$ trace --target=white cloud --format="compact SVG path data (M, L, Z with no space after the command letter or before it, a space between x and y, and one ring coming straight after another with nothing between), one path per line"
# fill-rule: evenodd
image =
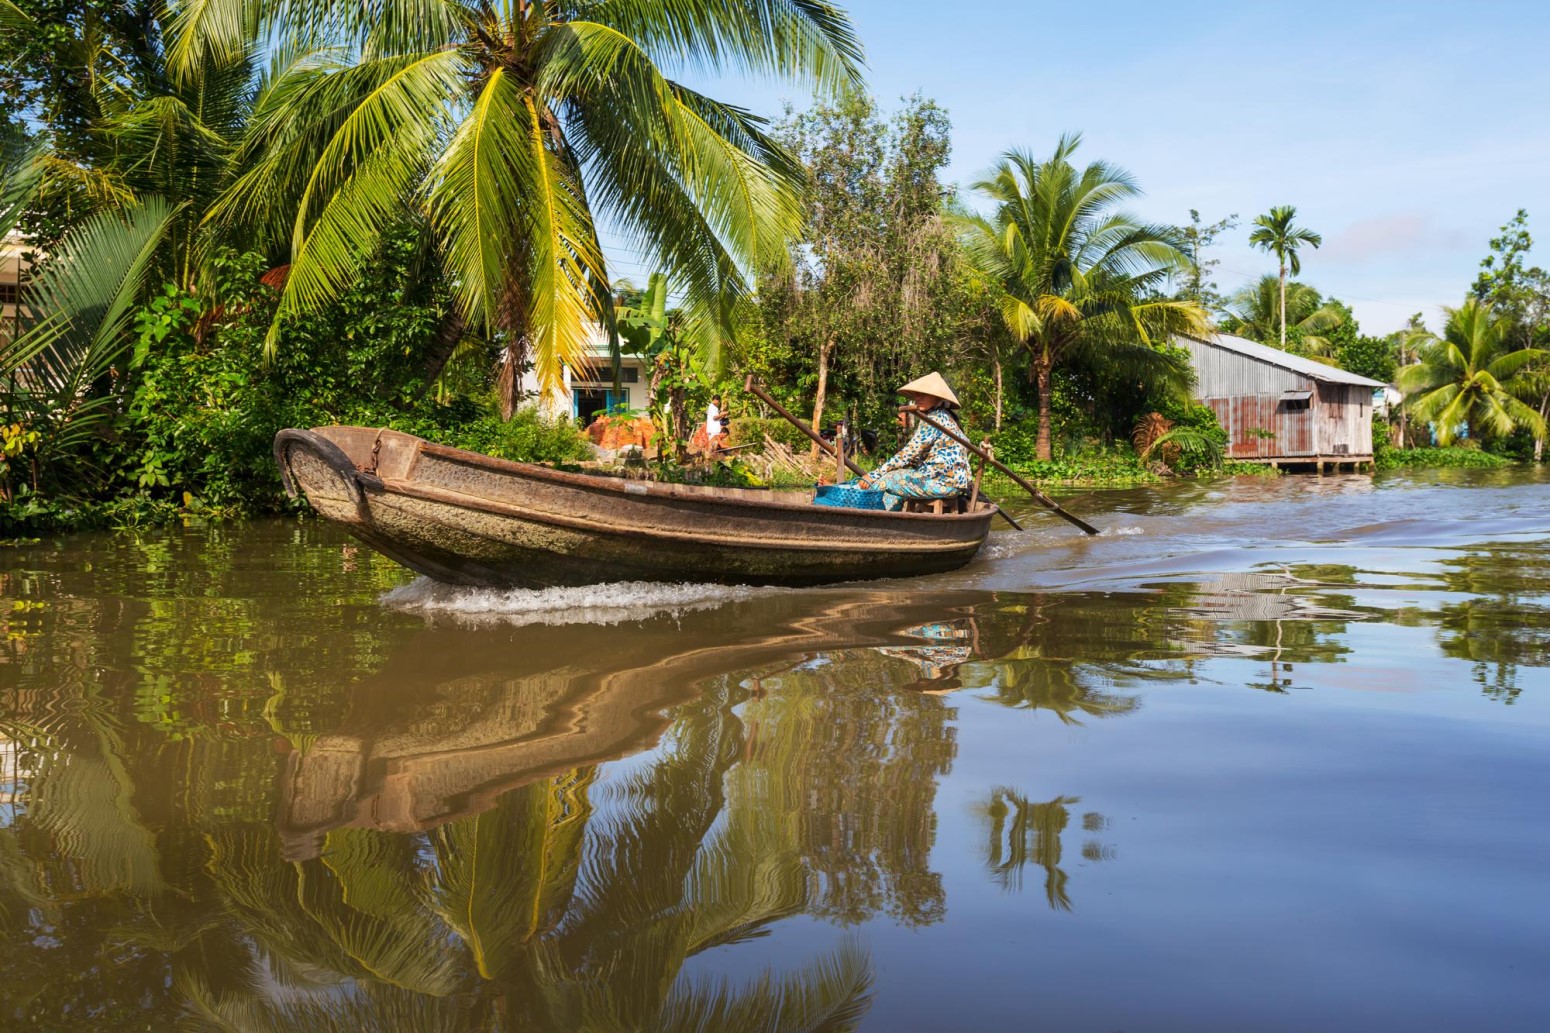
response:
M1338 264L1356 264L1382 256L1409 254L1425 249L1454 250L1472 243L1467 233L1439 228L1428 214L1417 212L1403 212L1361 219L1351 223L1344 229L1330 236L1320 250L1320 258Z

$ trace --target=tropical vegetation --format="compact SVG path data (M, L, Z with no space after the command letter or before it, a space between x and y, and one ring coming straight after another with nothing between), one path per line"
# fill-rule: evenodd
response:
M1191 375L1187 363L1165 347L1177 334L1207 334L1209 318L1200 305L1164 296L1162 286L1188 261L1178 229L1146 223L1117 208L1140 192L1129 173L1104 161L1093 161L1080 170L1071 162L1081 137L1064 136L1046 160L1021 151L1009 151L976 187L994 206L989 216L959 216L967 259L990 286L1007 333L1024 349L1038 400L1036 459L1051 459L1052 372L1070 363L1105 369L1120 376L1187 389Z
M1546 432L1544 417L1519 398L1527 368L1550 360L1550 350L1530 347L1513 347L1511 318L1474 298L1457 308L1446 310L1446 322L1441 336L1417 331L1417 361L1399 370L1398 385L1411 396L1410 411L1415 418L1434 426L1437 443L1447 446L1463 433L1472 438L1501 438L1522 427L1542 439Z
M0 25L0 227L26 271L0 335L0 524L8 530L286 509L267 446L281 426L342 422L385 424L496 454L569 464L592 458L576 428L533 407L568 368L631 352L647 360L646 405L669 444L656 477L702 476L678 466L694 410L719 391L756 447L769 436L808 446L735 389L751 373L819 430L842 419L892 445L892 388L932 368L958 387L968 425L1031 475L1112 483L1217 469L1214 417L1190 401L1188 357L1171 338L1220 328L1385 381L1421 361L1422 323L1380 338L1363 334L1350 307L1301 280L1301 254L1322 243L1287 204L1253 220L1248 239L1275 257L1277 270L1235 292L1221 290L1214 249L1237 225L1236 216L1161 226L1129 214L1140 184L1111 161L1079 161L1075 134L1042 156L1013 148L962 197L943 176L952 152L949 115L926 96L884 111L859 82L860 42L835 4L778 0L644 5L623 0L474 7L444 0L398 0L382 5L93 0L70 11L52 0L14 0ZM1505 319L1506 354L1534 349L1512 373L1469 389L1468 440L1512 456L1541 458L1549 406L1550 277L1528 261L1533 241L1522 211L1495 238L1471 295ZM811 104L773 121L694 91L667 69L770 78L814 91ZM1427 445L1443 434L1415 397L1390 420L1398 444ZM1138 448L1134 428L1155 414L1189 447ZM642 289L622 278L611 254L649 271Z
M1333 357L1335 348L1329 333L1344 323L1346 317L1336 302L1327 302L1314 287L1294 281L1283 283L1274 274L1268 274L1232 295L1223 329L1258 342L1279 346L1285 350L1313 357Z

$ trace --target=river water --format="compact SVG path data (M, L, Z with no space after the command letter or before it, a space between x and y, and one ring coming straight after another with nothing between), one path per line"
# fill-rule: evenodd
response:
M1247 479L1080 496L1068 504L1108 530L1094 540L1030 511L1026 533L1000 532L966 571L928 579L800 591L628 585L550 592L454 592L419 581L312 520L70 536L0 549L0 1029L643 1030L1502 1031L1550 1029L1544 974L1550 959L1550 482L1526 473L1460 475Z

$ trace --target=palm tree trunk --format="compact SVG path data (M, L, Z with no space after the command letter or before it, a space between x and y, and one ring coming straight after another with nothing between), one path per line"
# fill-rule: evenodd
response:
M527 310L519 285L523 271L514 268L504 290L498 318L504 323L507 339L497 377L497 396L503 420L510 421L521 399L521 382L522 368L528 359Z
M822 416L826 399L829 361L835 345L835 340L831 335L820 348L818 366L818 377L811 428L814 434L821 433ZM815 441L810 448L810 457L816 461L819 457L819 447Z
M502 419L507 422L512 418L521 399L521 372L527 358L527 343L525 335L519 336L513 335L503 350L496 385Z
M999 355L996 355L993 360L995 391L995 408L994 429L998 432L1002 429L1003 413L1003 370Z
M1038 425L1036 443L1036 458L1045 461L1052 459L1051 438L1051 371L1052 363L1047 352L1035 360L1034 373L1038 398Z
M675 461L683 465L687 460L687 439L689 435L687 429L686 391L684 384L684 366L683 357L674 350L676 368L673 388L670 389L669 407L674 439Z
M1543 394L1539 410L1539 414L1542 422L1550 416L1550 392ZM1544 437L1536 434L1534 446L1534 460L1536 464L1542 461L1544 446Z
M657 401L660 391L660 386L666 372L665 353L659 353L653 361L651 376L648 383L647 406L648 412L653 413L658 412ZM667 406L662 409L662 431L657 440L657 460L663 459L665 444L664 439L668 434L669 417L667 413Z
M453 304L449 308L435 334L425 359L422 373L423 381L421 396L430 391L462 339L467 328L466 320L460 306Z
M1283 259L1279 267L1279 296L1280 318L1280 347L1284 350L1286 346L1286 286L1287 268Z

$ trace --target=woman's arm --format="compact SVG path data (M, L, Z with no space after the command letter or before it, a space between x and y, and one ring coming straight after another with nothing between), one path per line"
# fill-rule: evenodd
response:
M895 455L876 468L867 476L868 486L873 478L885 473L919 465L930 452L940 434L937 430L922 421L904 447Z

